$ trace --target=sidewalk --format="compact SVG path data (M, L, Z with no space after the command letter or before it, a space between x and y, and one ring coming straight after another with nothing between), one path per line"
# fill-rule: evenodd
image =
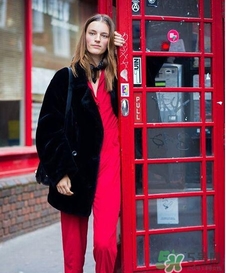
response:
M0 243L0 273L63 273L63 256L62 251L61 236L60 223L57 223L50 226L37 230L33 232L22 235L15 238L2 243ZM85 266L84 269L84 273L94 273L94 264L92 250L92 217L90 217L89 223L88 238L88 242Z

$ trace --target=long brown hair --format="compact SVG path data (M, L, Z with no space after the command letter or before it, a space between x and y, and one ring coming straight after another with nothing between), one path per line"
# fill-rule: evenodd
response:
M75 63L79 63L86 73L88 80L91 80L91 72L90 65L92 60L87 50L86 45L86 32L89 25L91 23L94 21L99 21L103 22L107 24L109 28L109 38L107 50L104 54L104 60L103 60L106 65L105 72L105 77L106 89L110 92L113 88L113 84L114 80L117 76L117 67L115 54L114 35L115 28L114 24L112 20L108 15L102 14L96 14L88 19L85 24L82 31L81 35L76 48L74 56L71 63L71 67L76 77L77 73Z

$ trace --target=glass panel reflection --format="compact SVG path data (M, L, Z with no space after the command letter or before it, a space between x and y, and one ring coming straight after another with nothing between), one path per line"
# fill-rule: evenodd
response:
M211 18L212 17L211 0L204 0L204 17L209 18Z
M201 197L189 197L173 198L151 199L149 201L149 228L151 229L168 228L188 226L194 226L201 225Z
M186 191L196 191L201 190L201 183L200 179L201 175L200 170L201 165L200 162L188 162L184 163L178 163L156 164L148 164L148 190L149 194L173 192Z
M213 170L214 172L213 164L215 163L211 162L206 162L206 170L207 188L208 190L212 190L213 188Z
M193 232L181 232L165 234L150 235L149 240L150 258L150 264L154 264L159 263L163 264L166 259L162 260L159 260L159 256L165 258L171 253L184 254L185 257L183 261L193 261L190 259L200 260L200 253L202 253L202 231L195 231Z
M219 253L216 253L215 250L215 246L214 248L215 242L214 244L215 240L215 231L213 230L208 230L208 259L213 260L217 260L219 263Z
M204 83L206 88L213 86L212 85L211 78L211 74L210 73L206 73L204 76Z
M196 122L200 121L200 97L199 93L195 92L194 93L190 92L183 93L181 92L157 92L153 93L149 92L147 95L147 121L150 122L160 123L163 122Z
M206 71L205 78L205 87L207 87L212 86L211 81L211 76L212 62L212 58L205 58L205 67ZM208 76L207 74L208 72L209 74ZM206 81L207 79L207 83ZM209 76L209 79L208 77Z
M210 87L212 86L211 79L211 75L208 71L205 75L204 73L204 84L206 88ZM198 87L202 86L200 84L200 80L199 82L200 75L198 74L198 70L197 72L193 74L193 87ZM210 61L209 60L207 61L206 62L206 63ZM209 70L211 69L206 69Z
M137 240L136 238L137 244L137 266L143 266L144 264L144 252L145 254L144 247L144 237L142 236L137 236Z
M199 62L199 58L180 57L174 56L169 57L159 56L158 57L154 56L146 56L146 81L147 87L199 87L199 73L198 68ZM210 78L210 73L209 76Z
M205 52L210 53L212 51L211 46L211 24L207 23L205 24L204 25L204 46Z
M132 22L133 38L133 51L139 51L141 50L140 37L141 36L140 31L140 21L133 20L135 21Z
M198 45L199 37L199 23L181 22L157 21L146 21L146 51L162 51L165 47L165 43L169 43L169 51L174 52L199 52L199 43ZM173 38L178 40L171 42L170 34L173 29L176 34L175 38Z
M143 158L142 149L142 129L140 128L135 128L134 132L135 142L135 159L139 159Z
M212 131L213 131L212 127L207 127L205 131L206 131L206 155L209 156L213 155L212 146L212 138L213 140Z
M214 224L214 197L212 196L207 196L207 224Z
M198 17L198 5L197 1L191 0L182 1L168 0L167 1L161 0L148 0L143 2L145 2L145 11L146 15L165 15L169 16L190 17Z
M143 165L141 164L136 164L135 167L135 181L136 195L142 195L143 193Z
M212 121L212 93L210 92L206 92L205 95L205 105L206 121L208 122Z
M189 127L185 128L181 127L179 128L150 128L147 130L148 150L148 158L164 158L179 157L200 156L200 128L196 127Z
M143 200L137 200L136 203L136 222L137 230L142 230L144 229L143 220Z

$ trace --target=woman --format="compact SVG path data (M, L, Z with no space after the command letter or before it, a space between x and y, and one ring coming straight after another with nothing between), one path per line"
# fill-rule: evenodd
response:
M94 230L94 257L96 264L96 273L113 273L117 250L116 245L116 229L120 206L120 161L117 116L117 96L115 79L117 75L115 52L115 46L123 45L124 41L120 34L114 31L113 21L106 15L97 14L86 21L71 64L74 77L72 98L67 133L64 129L64 119L67 96L68 80L68 69L64 68L56 72L47 89L39 118L36 136L36 143L38 154L47 173L52 182L49 188L48 201L52 206L61 211L61 221L64 257L65 273L82 273L87 241L88 219L92 208L94 220L93 226Z

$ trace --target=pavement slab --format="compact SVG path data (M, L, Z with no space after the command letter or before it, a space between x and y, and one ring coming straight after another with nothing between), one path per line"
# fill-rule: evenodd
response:
M54 224L20 236L14 238L4 242L0 243L0 273L63 273L63 258L61 236L60 222ZM92 231L92 217L90 217L89 222L88 238L88 242L86 256L86 260L84 268L84 273L94 273L94 263L92 251L93 240Z

